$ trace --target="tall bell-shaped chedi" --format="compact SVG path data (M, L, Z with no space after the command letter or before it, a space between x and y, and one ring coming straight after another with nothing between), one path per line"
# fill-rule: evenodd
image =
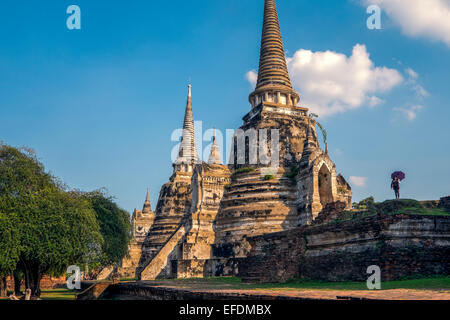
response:
M198 155L196 149L192 103L191 84L189 86L183 126L183 130L178 157L173 164L173 173L168 182L162 186L159 197L155 213L156 215L155 220L144 242L142 249L142 254L137 273L138 277L163 246L180 226L190 211L192 196L191 180L194 169L198 162Z
M216 220L216 239L213 248L214 258L209 262L212 274L221 275L237 274L239 258L244 258L248 253L251 245L245 240L249 237L295 228L300 224L311 221L311 198L303 196L306 189L325 198L327 202L336 200L338 194L318 193L316 185L310 186L298 182L298 177L305 139L309 131L311 142L311 146L315 146L317 155L324 153L319 146L314 120L308 118L308 109L298 106L301 97L292 87L287 67L276 7L274 0L265 0L258 78L255 89L249 96L251 111L243 118L244 124L236 133L229 167L232 172L232 184L226 188ZM314 206L315 215L326 201L319 201L320 206Z
M156 211L156 218L144 242L137 275L142 280L169 277L195 277L237 274L240 259L246 257L250 250L249 237L291 229L311 222L326 203L344 199L351 207L351 190L342 176L336 174L336 169L328 154L320 148L314 121L307 115L308 109L297 106L301 97L292 87L287 67L275 4L275 0L265 0L264 15L258 79L255 89L249 96L251 111L243 117L244 123L235 133L229 166L222 165L215 133L208 163L199 161L195 144L192 108L191 87L189 89L179 153L173 165L173 173L169 181L161 189Z

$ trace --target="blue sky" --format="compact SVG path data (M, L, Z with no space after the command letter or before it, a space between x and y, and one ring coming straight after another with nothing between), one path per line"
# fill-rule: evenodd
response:
M192 79L194 118L203 121L203 128L234 129L242 124L242 118L249 110L248 95L253 89L245 74L257 69L263 8L263 0L126 1L120 2L83 0L71 1L21 1L3 0L0 5L0 139L11 145L33 147L47 168L71 187L86 190L106 187L122 207L130 211L143 205L146 188L150 188L153 209L161 186L172 173L170 153L176 142L170 141L171 133L182 125L188 79ZM367 15L365 1L349 0L277 0L278 11L287 57L293 59L295 52L311 53L317 63L293 70L293 81L303 100L322 108L321 103L338 106L340 111L324 112L320 120L327 130L331 156L340 172L349 180L353 176L354 201L372 195L379 201L393 197L388 176L394 170L403 170L408 175L402 186L402 196L424 200L448 196L450 171L449 124L450 114L449 101L450 47L447 24L427 31L426 24L408 25L395 8L381 0L374 0L382 9L382 30L369 30L366 26ZM342 80L340 75L357 74L358 68L353 50L359 43L360 55L373 65L365 66L367 74L381 77L379 86L369 82L362 84L350 76ZM318 92L308 89L311 80L322 84L324 75L345 86L338 97L330 97L328 91ZM66 8L75 3L81 8L82 30L68 30ZM333 74L319 73L321 57L340 58ZM393 81L386 87L382 87L388 77ZM371 96L378 99L373 107Z

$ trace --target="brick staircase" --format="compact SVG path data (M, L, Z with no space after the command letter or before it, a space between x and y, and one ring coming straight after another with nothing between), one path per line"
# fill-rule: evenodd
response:
M153 258L149 263L142 271L139 276L140 280L155 280L158 276L167 266L170 262L170 256L178 244L180 242L187 232L184 224L178 228L164 245Z

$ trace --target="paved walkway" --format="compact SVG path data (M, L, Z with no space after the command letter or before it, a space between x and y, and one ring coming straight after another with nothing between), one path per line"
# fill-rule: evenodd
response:
M328 300L349 299L359 299L394 300L450 300L450 291L426 290L395 289L389 290L375 290L371 291L361 290L321 290L299 289L279 290L275 289L267 290L263 289L253 290L190 290L186 288L182 289L194 292L210 292L227 294L258 295L273 296L274 298L282 296L294 298L309 299L324 299ZM172 287L173 289L177 289L176 287Z

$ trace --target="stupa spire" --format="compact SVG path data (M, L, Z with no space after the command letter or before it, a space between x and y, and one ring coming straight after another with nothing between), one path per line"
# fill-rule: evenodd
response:
M286 59L282 40L275 0L265 0L263 27L262 32L258 78L255 90L250 96L249 100L253 107L257 106L264 101L290 106L296 106L299 100L299 96L292 87L287 67Z
M146 198L143 208L142 213L150 213L151 211L151 206L149 198L149 189L147 188Z
M185 114L183 126L183 130L178 158L176 162L178 164L190 164L198 162L198 155L196 150L195 139L194 125L192 105L192 99L191 86L189 83L188 88L188 93Z
M211 151L210 156L208 162L209 165L217 164L221 165L222 164L221 159L219 148L216 139L216 128L214 128L213 144L211 148Z
M313 120L309 117L308 117L306 133L306 137L304 141L303 155L308 154L310 154L315 151L318 146L318 145L315 138L313 129L315 124L314 120Z

